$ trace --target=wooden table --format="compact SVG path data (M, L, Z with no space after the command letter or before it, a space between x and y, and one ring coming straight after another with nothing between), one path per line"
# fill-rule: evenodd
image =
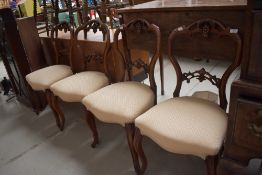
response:
M103 54L105 44L102 40L102 34L103 33L99 32L95 34L89 32L87 36L87 40L85 40L82 32L80 32L78 36L78 43L83 49L83 54L97 53L101 55ZM110 64L109 68L109 72L112 76L112 81L116 82L120 81L121 77L125 72L122 60L119 54L115 50L113 44L113 37L115 30L110 30L110 48L108 56L108 61ZM80 72L86 70L103 70L102 65L94 63L88 64L86 68L84 68L84 60L82 55L75 49L73 52L73 68L76 72ZM48 37L46 33L41 33L40 37L42 41L45 54L49 65L52 65L55 59L50 37ZM59 36L57 44L59 49L69 49L70 45L70 37L69 32L65 33L61 32L57 35ZM132 50L131 55L132 59L142 58L146 63L148 60L148 53L142 50ZM139 81L141 74L141 70L134 69L134 79ZM64 57L59 63L69 65L68 57ZM122 44L121 46L122 41L120 41L120 48L122 51Z
M243 35L244 33L244 25L245 13L247 6L247 0L155 0L155 1L144 3L129 7L123 8L118 10L119 14L122 15L122 23L128 23L131 19L142 18L146 19L150 22L155 24L159 26L160 28L162 40L162 52L167 54L167 40L168 36L173 29L179 27L183 25L187 25L199 19L206 18L212 18L221 21L226 25L231 26L231 28L239 29L240 34ZM176 50L177 55L188 57L204 57L213 59L213 55L220 55L214 59L227 58L226 59L233 57L232 51L232 47L229 45L225 46L223 41L214 45L209 45L211 44L207 42L200 45L202 46L197 45L193 42L189 42L181 40L179 46ZM219 53L222 49L224 53Z

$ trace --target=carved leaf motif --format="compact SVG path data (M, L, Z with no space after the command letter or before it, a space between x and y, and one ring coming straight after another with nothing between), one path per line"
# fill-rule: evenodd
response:
M249 123L248 127L249 131L250 129L254 135L258 137L262 138L262 109L260 109L256 111L255 115L255 119L251 122Z
M220 82L220 78L218 78L214 75L212 75L203 68L201 69L191 73L190 70L188 73L184 73L182 74L182 78L183 82L185 80L188 82L186 83L190 83L190 80L194 78L196 78L201 82L205 81L203 80L207 80L209 81L214 85L218 87Z
M204 23L206 24L203 24L202 30L202 34L204 38L208 38L209 36L209 32L210 34L211 29L210 25L208 23Z
M133 63L132 61L132 66L133 66L139 69L142 68L143 68L145 72L148 72L148 66L143 60L139 58L140 59L136 59Z
M248 125L248 127L253 133L256 137L258 137L262 138L262 125L259 125L252 123Z
M95 62L93 63L98 63L102 64L103 62L103 57L100 55L95 54L92 54L84 56L85 61L86 65L88 63Z
M129 26L128 27L129 29L138 33L142 33L148 30L149 28L149 24L142 20L138 20L136 21Z

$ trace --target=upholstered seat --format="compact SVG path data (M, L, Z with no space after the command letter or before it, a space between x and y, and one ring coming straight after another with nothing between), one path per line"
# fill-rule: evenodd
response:
M193 97L182 97L170 99L155 106L140 116L135 120L135 124L140 130L141 134L149 137L166 150L172 152L172 153L187 154L198 156L204 159L208 156L215 155L219 152L226 132L227 124L227 116L224 110L214 103L209 101Z
M54 95L59 96L63 101L70 102L80 102L84 97L97 90L109 84L109 81L107 77L104 73L92 71L85 71L87 72L83 72L75 74L59 81L53 84L50 88Z
M35 90L40 90L44 91L47 89L49 89L52 84L60 80L73 74L73 73L70 67L66 65L52 65L54 66L49 66L35 71L27 75L26 78L27 81L34 91Z
M125 124L134 122L134 119L154 105L154 94L150 87L146 85L139 82L133 82L122 82L113 84L103 88L89 95L82 100L82 103L86 106L87 110L91 111L98 119L104 122L111 123L115 123L120 124L124 126Z
M176 86L173 95L174 98L170 99L155 106L140 116L136 118L135 123L136 128L133 145L138 156L135 163L139 165L139 175L143 175L147 167L147 160L142 145L142 140L144 135L149 137L164 149L173 153L198 156L205 160L208 175L216 175L217 161L220 155L227 128L227 116L226 114L227 102L225 90L228 79L232 72L240 65L241 57L241 47L242 45L240 37L235 30L231 29L218 21L211 19L201 19L186 26L182 26L174 29L170 34L168 40L168 56L176 72ZM176 49L180 42L180 37L188 37L194 44L204 44L209 45L209 43L227 41L234 42L236 50L232 50L234 58L222 75L217 75L207 71L204 67L196 70L183 70L179 64ZM181 86L184 81L188 83L192 82L191 80L196 78L201 82L208 81L217 88L218 95L205 91L200 91L195 93L190 97L180 97ZM213 55L223 58L223 51ZM215 103L218 96L219 98L219 104Z

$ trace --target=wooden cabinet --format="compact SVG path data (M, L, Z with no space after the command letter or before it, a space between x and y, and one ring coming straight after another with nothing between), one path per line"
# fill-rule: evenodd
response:
M248 5L249 7L246 13L245 27L246 25L244 40L243 57L240 80L233 83L231 89L229 113L228 129L223 154L219 162L217 171L219 175L232 175L249 174L249 171L244 171L251 159L257 158L262 159L262 3L258 0L249 0ZM259 172L256 173L259 175Z

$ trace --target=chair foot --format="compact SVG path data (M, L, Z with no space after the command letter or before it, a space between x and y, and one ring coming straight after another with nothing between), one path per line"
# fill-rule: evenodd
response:
M138 156L138 160L139 160L141 161L137 161L141 163L139 166L139 172L136 174L141 175L143 175L147 167L147 160L143 150L142 144L142 140L143 136L142 136L140 131L137 127L135 130L134 140L133 142L134 148Z
M98 143L99 145L99 138L96 126L96 124L94 116L90 111L86 110L86 121L88 125L92 132L93 136L93 141L91 145L92 148L95 148Z
M64 125L60 126L58 126L61 132L62 131L64 130Z
M92 148L96 148L96 145L99 144L99 141L95 139L94 139L92 144L91 145Z

